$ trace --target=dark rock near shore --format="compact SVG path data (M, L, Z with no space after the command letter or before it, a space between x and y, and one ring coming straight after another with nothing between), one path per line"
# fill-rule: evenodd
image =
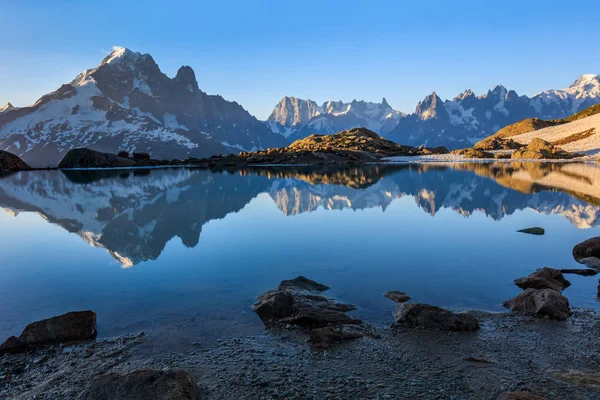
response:
M28 351L31 347L16 336L10 336L0 347L0 356L6 354L13 354L20 353Z
M465 157L465 158L476 159L486 159L495 158L494 154L484 151L480 149L470 148L466 148L464 149L460 149L452 151L451 154L461 155Z
M533 228L529 228L518 230L517 232L529 234L534 235L544 235L545 233L545 229L540 227L531 227Z
M68 152L58 165L58 168L98 168L121 167L129 167L137 165L135 161L112 154L100 152L88 149L82 148L80 149L74 149Z
M272 290L258 296L258 300L252 307L265 324L276 322L287 324L293 324L309 328L318 328L332 325L353 324L360 324L362 321L349 316L344 313L356 309L353 305L342 303L330 298L325 297L321 293L329 289L328 287L301 276L292 280L285 280L281 282L277 290Z
M560 292L571 285L569 281L565 279L561 272L555 269L544 267L526 277L519 278L514 281L517 286L523 289L533 288L534 289L551 289Z
M181 369L170 369L162 371L147 369L141 369L126 374L110 373L104 374L95 378L87 389L78 396L78 400L146 400L150 399L171 400L196 400L200 398L194 377L186 371Z
M96 324L96 313L89 311L78 311L71 312L58 316L34 322L28 325L21 334L19 339L28 344L36 345L76 341L86 340L95 338L97 333Z
M146 153L140 153L134 152L132 157L133 159L136 163L146 161L152 160L150 154Z
M548 289L537 289L529 288L524 291L514 298L503 303L503 306L511 310L522 314L539 316L559 320L566 320L570 313L569 300L556 290Z
M549 400L545 397L537 395L527 392L520 391L518 391L513 392L507 392L501 393L497 400Z
M404 326L419 328L423 328L454 331L473 331L479 328L478 320L474 316L463 313L455 313L449 310L438 307L425 304L413 303L399 304L394 313L395 321Z
M0 171L6 171L13 172L25 170L31 170L30 166L17 156L9 152L4 151L0 149Z
M562 273L563 274L575 274L583 276L593 276L597 275L600 271L595 269L587 268L585 269L559 269L558 271Z
M410 296L403 292L397 291L389 291L383 294L385 295L383 296L395 302L399 303L403 303L408 301L412 298Z
M572 253L574 258L577 262L585 264L591 267L600 267L600 237L594 237L578 244L574 247Z

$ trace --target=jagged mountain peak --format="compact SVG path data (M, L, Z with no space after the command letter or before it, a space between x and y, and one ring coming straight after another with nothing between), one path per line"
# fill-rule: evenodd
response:
M600 86L600 75L596 74L582 74L572 85L571 83L570 88L575 88L584 87L589 85L596 86Z
M9 102L6 103L6 104L0 107L0 114L3 113L17 109Z

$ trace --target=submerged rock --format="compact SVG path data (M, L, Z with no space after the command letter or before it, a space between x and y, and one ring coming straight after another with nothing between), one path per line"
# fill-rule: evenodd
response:
M77 400L145 400L149 399L172 400L195 400L199 398L198 389L194 377L186 371L181 369L171 369L160 371L148 369L141 369L126 374L110 373L104 374L95 378L87 389L78 396Z
M508 392L501 393L497 400L549 400L545 397L533 394L528 392L518 391Z
M533 228L529 228L518 230L517 232L529 234L534 235L544 235L545 233L545 229L540 227L531 227Z
M28 164L24 162L21 158L9 152L4 151L0 149L0 171L6 171L13 172L25 170L29 170L32 168Z
M435 329L453 331L473 331L479 328L478 320L474 316L463 313L455 313L449 310L438 307L425 304L413 303L399 304L394 313L395 321L402 325L411 327Z
M58 165L58 168L97 168L124 167L135 166L136 162L130 159L121 157L117 155L95 151L89 149L82 148L78 149L74 149L68 152Z
M574 247L572 253L575 260L580 263L585 264L593 268L600 267L600 237L594 237L578 244Z
M383 296L395 302L399 303L403 303L408 301L412 298L410 296L403 292L397 291L389 291L383 294L385 295Z
M328 287L301 276L292 280L285 280L281 282L277 290L272 290L258 296L258 300L252 308L265 324L276 322L293 324L309 328L318 328L330 325L353 324L361 324L361 321L344 313L354 310L355 306L337 301L333 299L325 297L321 293L329 289Z
M559 269L558 271L562 273L563 274L575 274L583 276L593 276L597 275L600 271L595 269L587 268L585 269Z
M558 320L566 320L570 313L569 300L556 290L548 289L538 289L528 288L514 298L504 302L503 306L511 310L522 314L540 316Z
M533 288L534 289L552 289L561 292L572 284L569 281L565 279L562 273L555 269L544 267L526 277L519 278L514 281L517 286L523 289Z
M329 326L320 328L312 329L310 333L310 342L315 345L318 346L326 347L333 343L359 338L365 335L366 331L364 327L359 325L353 325L345 324L347 325Z

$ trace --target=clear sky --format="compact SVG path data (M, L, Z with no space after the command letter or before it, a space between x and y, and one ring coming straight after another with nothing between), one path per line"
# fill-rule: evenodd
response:
M544 89L568 87L582 73L600 73L600 46L598 40L600 0L560 1L556 0L422 1L320 1L304 0L252 1L172 1L0 0L0 105L10 100L16 106L27 105L72 79L83 70L96 66L115 44L135 51L150 53L165 73L172 77L182 64L193 66L202 90L238 102L258 118L265 119L282 96L291 95L316 101L361 99L379 102L384 95L393 108L412 113L418 101L434 90L444 99L451 98L469 87L479 95L499 83L522 94L532 95Z

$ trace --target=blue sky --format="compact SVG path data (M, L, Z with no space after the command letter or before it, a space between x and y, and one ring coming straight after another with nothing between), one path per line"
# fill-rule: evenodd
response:
M17 106L27 105L72 79L83 70L97 65L113 45L125 46L135 51L151 53L166 75L173 76L182 64L193 66L202 90L238 102L260 119L265 119L282 96L292 95L317 101L361 99L379 102L384 95L393 108L412 113L418 101L434 90L443 98L450 98L468 88L480 94L499 83L529 96L545 89L566 87L582 73L600 73L600 49L597 42L600 1L409 1L216 1L151 1L17 0L0 0L0 104L10 101Z

